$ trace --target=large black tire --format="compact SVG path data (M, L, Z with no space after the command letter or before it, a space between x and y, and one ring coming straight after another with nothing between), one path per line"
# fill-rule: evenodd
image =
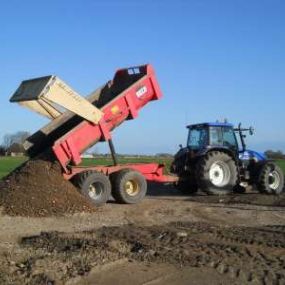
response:
M145 197L147 190L147 183L145 177L140 173L136 171L129 169L123 169L111 175L112 191L112 195L117 202L127 204L134 204L139 202Z
M283 172L279 166L272 162L267 162L269 163L264 164L260 171L259 176L258 174L257 188L261 193L274 194L280 194L283 192L284 182L284 176Z
M86 197L90 202L96 206L101 206L105 204L107 202L111 195L111 184L109 178L104 174L99 172L93 171L84 171L76 176L73 180L75 185L79 188L80 193Z
M190 173L186 173L183 175L181 175L179 181L175 183L175 187L183 194L186 195L190 195L196 193L198 190L198 186L194 175L191 175Z
M233 158L229 155L224 152L216 151L211 151L201 158L200 159L197 164L196 177L197 183L199 188L204 192L211 195L223 195L231 193L238 183L238 173L237 166Z

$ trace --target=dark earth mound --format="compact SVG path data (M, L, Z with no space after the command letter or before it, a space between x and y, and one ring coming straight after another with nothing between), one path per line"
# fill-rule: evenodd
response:
M70 182L63 179L61 168L59 164L50 160L45 157L34 159L28 161L19 167L3 179L0 183L0 204L3 208L4 214L15 216L44 217L45 216L71 214L78 212L91 212L95 210L90 203L84 198Z
M31 253L20 261L14 262L13 271L6 272L5 267L1 268L0 281L5 284L4 280L11 278L16 285L25 280L27 284L48 284L61 284L74 277L87 274L95 266L126 258L130 262L136 261L141 262L174 264L179 267L189 267L210 270L214 269L222 275L232 278L233 284L285 284L285 226L237 227L229 227L215 226L203 223L177 222L159 226L142 227L132 224L119 227L104 227L100 229L73 233L47 232L32 236L22 238L20 245ZM53 273L50 277L48 272Z

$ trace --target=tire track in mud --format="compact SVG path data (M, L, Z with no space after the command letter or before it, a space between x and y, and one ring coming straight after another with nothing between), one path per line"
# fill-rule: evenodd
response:
M51 284L57 284L58 281L62 282L74 277L87 274L92 268L102 264L106 264L122 259L133 260L141 262L162 263L172 264L181 267L207 268L216 270L223 276L232 278L234 284L285 284L285 226L239 227L229 227L215 226L204 223L177 222L159 226L142 227L133 224L119 227L105 227L95 230L72 233L51 232L23 238L20 243L22 247L29 252L29 257L15 264L16 277L13 284L21 284L19 280L26 280L26 284L34 284L32 280L37 280L38 284L45 284L46 280L50 280ZM46 272L52 273L49 277ZM8 273L2 272L0 276Z
M253 228L247 228L246 232L243 228L238 228L224 229L216 233L216 238L226 241L234 243L246 244L255 245L261 245L273 248L285 248L285 226L281 226L268 226L257 228L259 229Z

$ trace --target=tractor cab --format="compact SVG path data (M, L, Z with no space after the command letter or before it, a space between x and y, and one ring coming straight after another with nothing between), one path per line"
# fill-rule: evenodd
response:
M233 126L228 123L204 123L200 124L196 124L187 126L189 130L187 144L188 149L197 152L204 152L210 149L219 148L227 149L232 152L233 156L237 156L239 151L238 143Z
M210 150L217 149L226 151L230 152L232 156L238 158L242 162L248 163L246 162L253 160L256 162L266 160L266 156L262 153L250 150L247 149L245 141L246 136L244 132L249 132L250 135L253 135L253 128L242 128L240 123L237 128L234 128L232 124L226 123L203 123L201 124L195 124L187 126L189 130L187 142L187 148L192 151L198 154L203 154Z

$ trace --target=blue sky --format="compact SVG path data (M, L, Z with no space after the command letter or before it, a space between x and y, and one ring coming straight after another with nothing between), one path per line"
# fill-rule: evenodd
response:
M253 125L256 131L254 136L247 139L250 147L261 151L269 148L285 150L285 0L224 0L170 1L166 0L124 1L67 0L33 1L10 0L0 2L0 107L1 113L0 140L4 134L22 130L35 131L47 122L47 120L15 104L9 103L9 99L22 80L50 74L58 75L82 95L86 95L111 78L117 68L147 63L154 65L164 96L162 100L151 103L142 110L138 119L127 122L114 131L114 141L119 153L139 153L176 152L180 143L186 144L186 124L215 120L225 118L235 124L242 122L244 126ZM99 145L97 151L106 151L105 146Z

